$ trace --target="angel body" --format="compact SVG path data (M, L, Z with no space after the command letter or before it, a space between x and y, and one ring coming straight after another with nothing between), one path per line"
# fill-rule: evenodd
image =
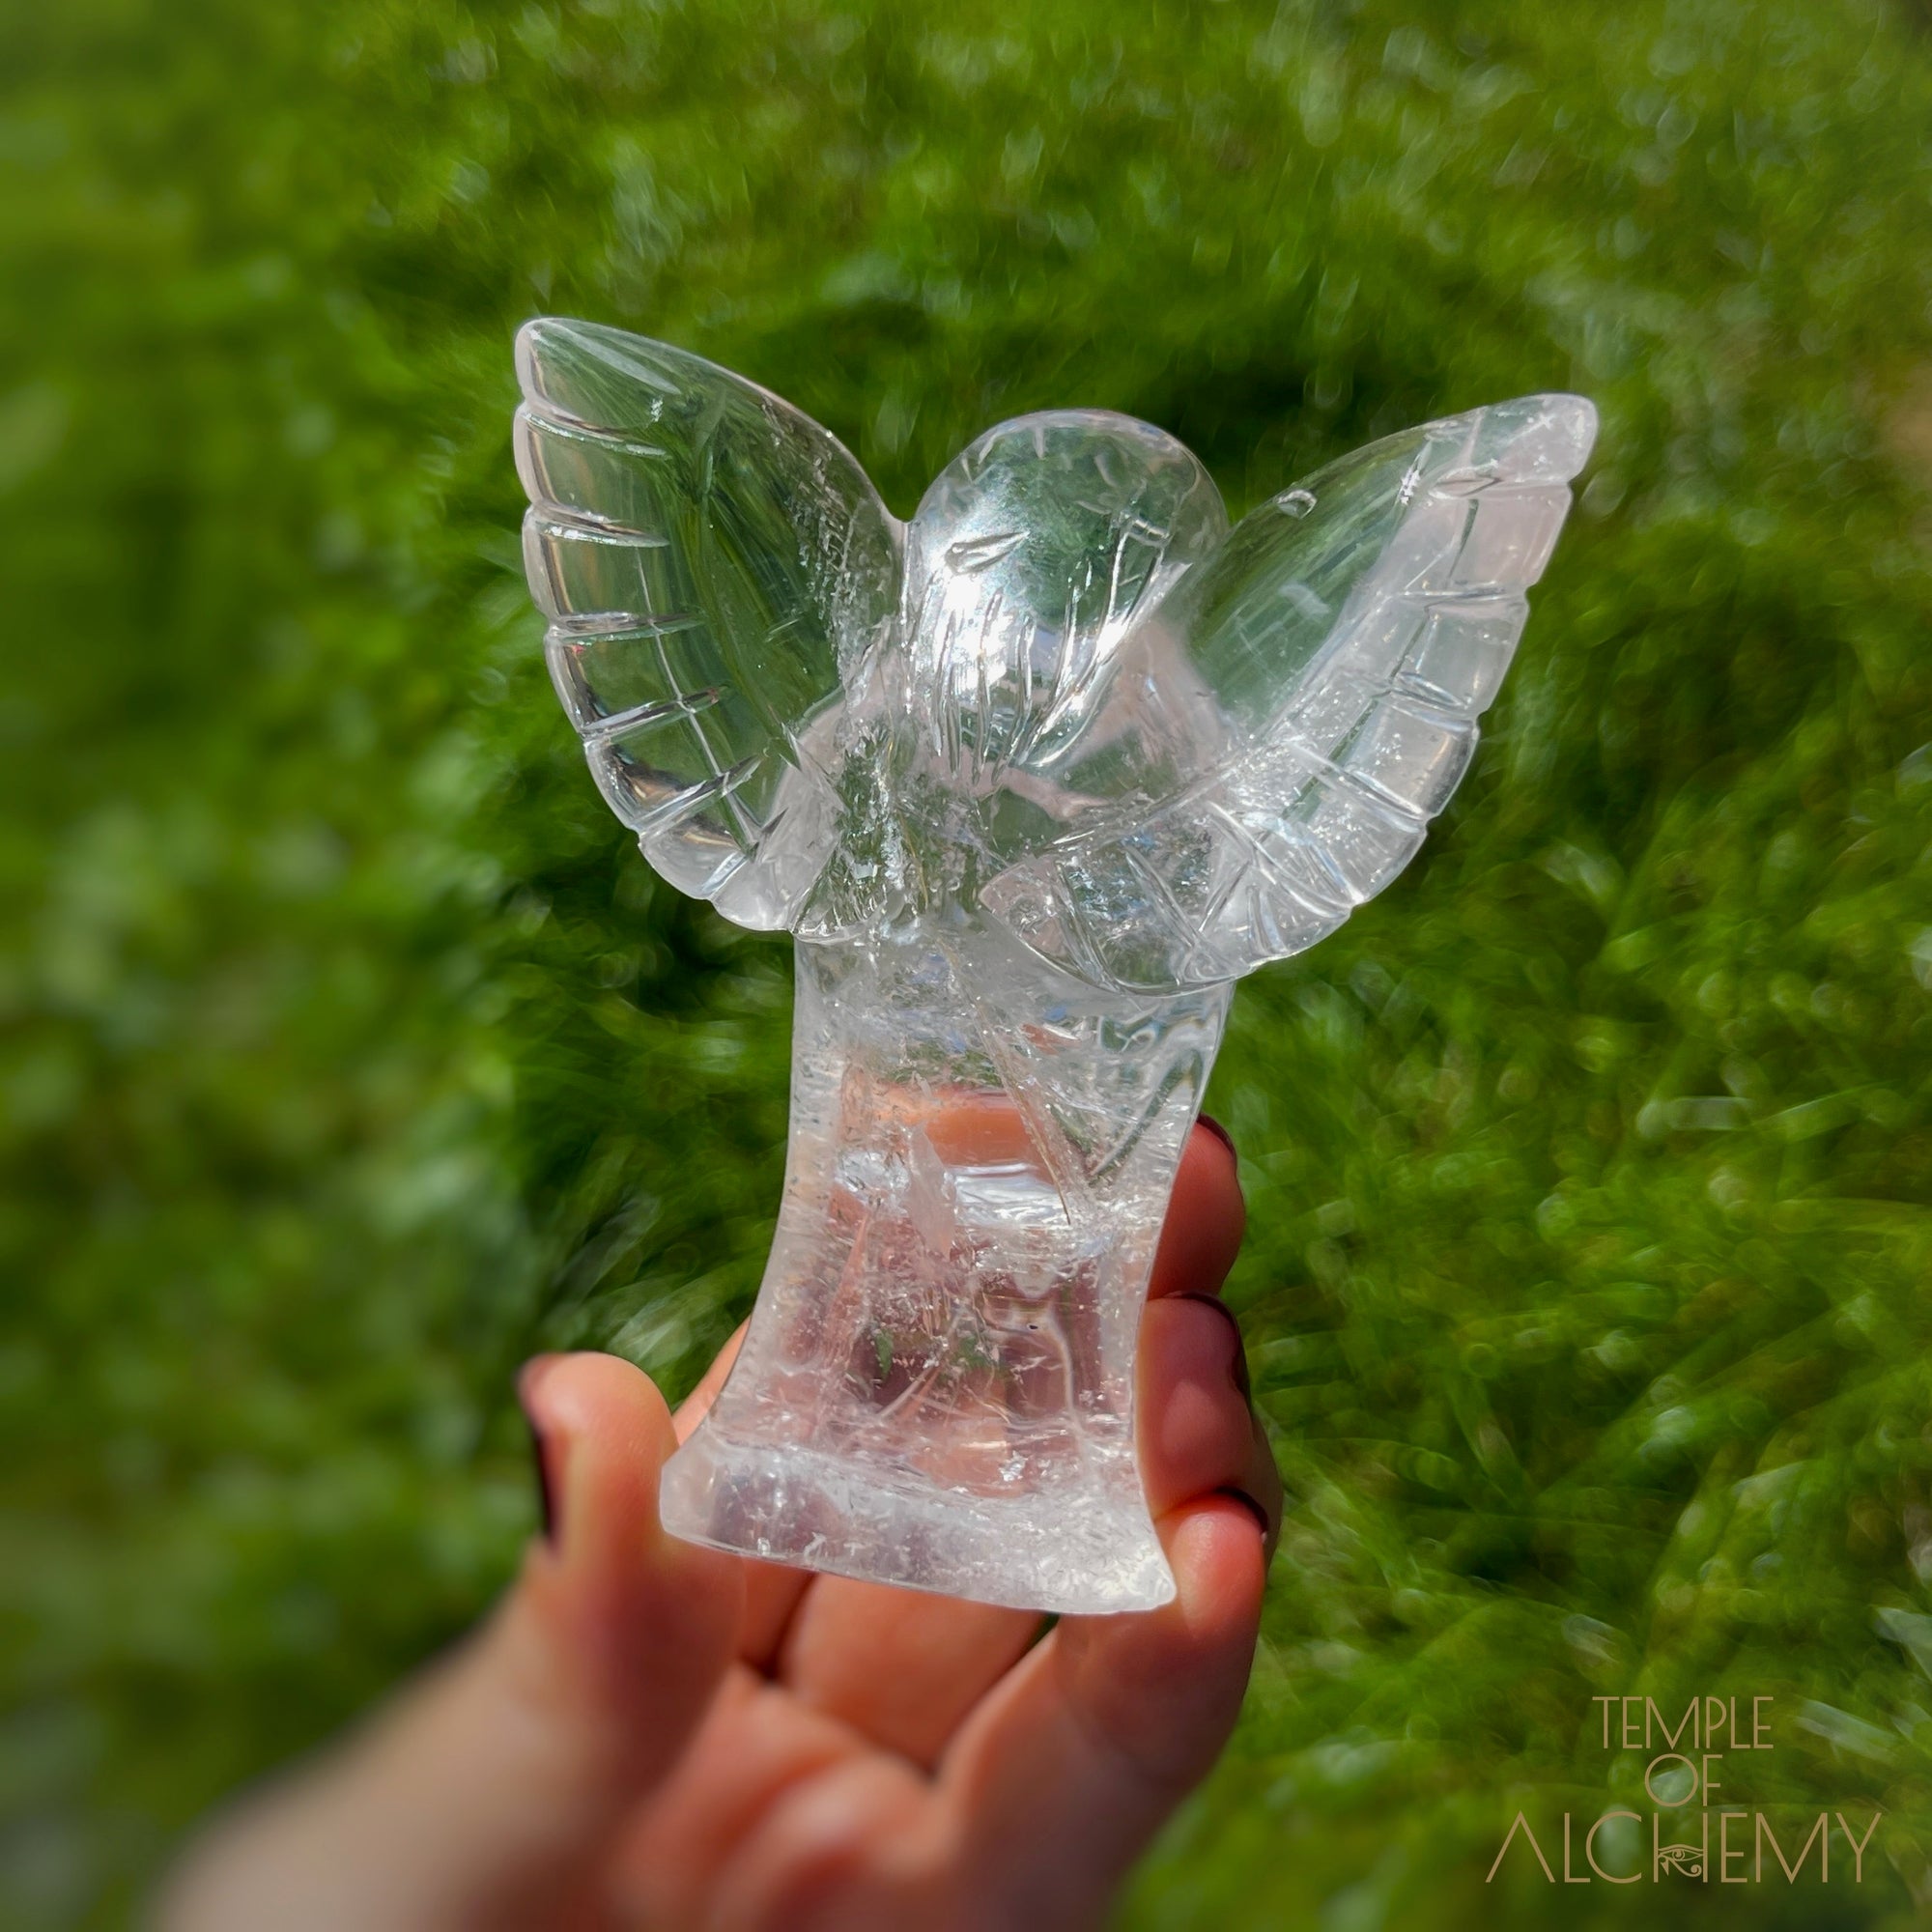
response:
M1032 1608L1080 1612L1149 1607L1173 1595L1134 1465L1132 1348L1164 1208L1240 975L1320 940L1406 864L1465 768L1591 442L1596 416L1579 397L1538 396L1430 424L1353 453L1230 526L1217 490L1194 457L1159 429L1101 411L1050 412L995 427L949 465L901 526L841 444L780 399L687 353L603 327L544 320L519 334L518 464L531 500L525 554L554 679L604 794L664 876L743 924L794 934L797 965L790 1144L778 1234L744 1349L713 1411L665 1472L663 1519L677 1534L775 1560Z

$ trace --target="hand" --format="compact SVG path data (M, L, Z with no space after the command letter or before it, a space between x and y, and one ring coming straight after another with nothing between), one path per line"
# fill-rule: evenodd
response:
M1039 1616L741 1560L667 1538L656 1520L658 1469L722 1386L735 1339L674 1420L644 1375L612 1356L539 1357L519 1385L538 1444L551 1524L506 1600L476 1634L324 1760L247 1803L195 1848L162 1902L167 1932L471 1932L471 1928L907 1928L946 1932L1092 1925L1154 1831L1213 1763L1233 1727L1248 1675L1267 1559L1279 1530L1282 1486L1250 1406L1238 1328L1215 1294L1238 1248L1244 1216L1232 1151L1211 1129L1197 1126L1182 1162L1156 1261L1138 1353L1141 1469L1179 1597L1154 1613L1063 1619L1041 1639Z

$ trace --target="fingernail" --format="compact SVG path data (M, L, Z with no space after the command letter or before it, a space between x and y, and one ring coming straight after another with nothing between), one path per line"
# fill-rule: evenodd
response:
M1204 1112L1198 1116L1198 1123L1211 1133L1228 1151L1230 1154L1238 1160L1238 1154L1229 1130L1213 1117Z
M517 1378L517 1393L529 1435L535 1483L537 1488L543 1534L546 1542L554 1547L556 1543L556 1517L545 1432L532 1414L528 1398L533 1382L533 1373L542 1357L524 1366Z
M1265 1545L1270 1533L1270 1526L1266 1513L1261 1504L1245 1491L1237 1487L1227 1486L1212 1492L1240 1504L1253 1518Z
M526 1417L529 1433L534 1474L538 1494L542 1531L545 1541L554 1547L556 1542L554 1514L550 1478L546 1461L544 1437L537 1425Z
M1175 1298L1195 1302L1210 1308L1226 1321L1231 1332L1233 1349L1230 1372L1235 1387L1244 1402L1251 1400L1251 1385L1243 1338L1238 1320L1226 1303L1217 1296L1197 1292L1183 1292Z

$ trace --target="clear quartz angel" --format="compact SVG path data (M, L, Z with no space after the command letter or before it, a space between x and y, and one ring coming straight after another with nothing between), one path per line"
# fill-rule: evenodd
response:
M1263 505L1232 529L1214 484L1187 449L1151 425L1096 410L1038 413L990 429L947 468L902 526L832 435L770 393L686 352L605 327L545 319L520 332L517 463L530 499L525 555L555 683L603 793L662 876L744 925L794 934L796 981L790 1143L778 1234L743 1349L714 1409L665 1471L663 1520L679 1536L769 1559L1042 1611L1097 1612L1156 1606L1175 1590L1141 1491L1134 1449L1134 1348L1159 1224L1239 976L1317 942L1403 869L1465 769L1596 431L1589 403L1539 395L1427 424L1358 450Z

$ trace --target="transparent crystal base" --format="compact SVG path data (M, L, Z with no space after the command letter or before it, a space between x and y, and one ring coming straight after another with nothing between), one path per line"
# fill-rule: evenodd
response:
M660 1498L665 1527L685 1540L811 1570L1053 1613L1089 1614L1155 1607L1173 1599L1175 1583L1138 1492L1105 1500L1081 1488L964 1495L940 1486L830 1455L739 1442L707 1428L667 1468Z
M1141 1489L1134 1445L1134 1349L1161 1220L1226 1013L1223 990L1146 996L1086 987L1028 952L1002 929L954 915L865 944L799 943L791 1136L779 1231L744 1347L711 1412L664 1473L662 1518L673 1534L749 1555L970 1599L1049 1611L1092 1613L1155 1607L1175 1594Z
M1208 470L1164 431L1102 410L1049 411L992 427L948 465L902 526L835 438L781 400L682 350L594 325L543 319L519 331L518 467L530 497L524 553L554 678L602 792L662 876L745 926L794 933L799 972L789 1166L779 1233L745 1347L715 1409L666 1472L666 1520L680 1532L734 1549L959 1595L1057 1609L1147 1606L1172 1593L1139 1490L1132 1446L1134 1343L1162 1214L1237 979L1316 944L1405 868L1467 767L1596 432L1595 409L1579 396L1533 395L1415 427L1346 456L1230 523Z

